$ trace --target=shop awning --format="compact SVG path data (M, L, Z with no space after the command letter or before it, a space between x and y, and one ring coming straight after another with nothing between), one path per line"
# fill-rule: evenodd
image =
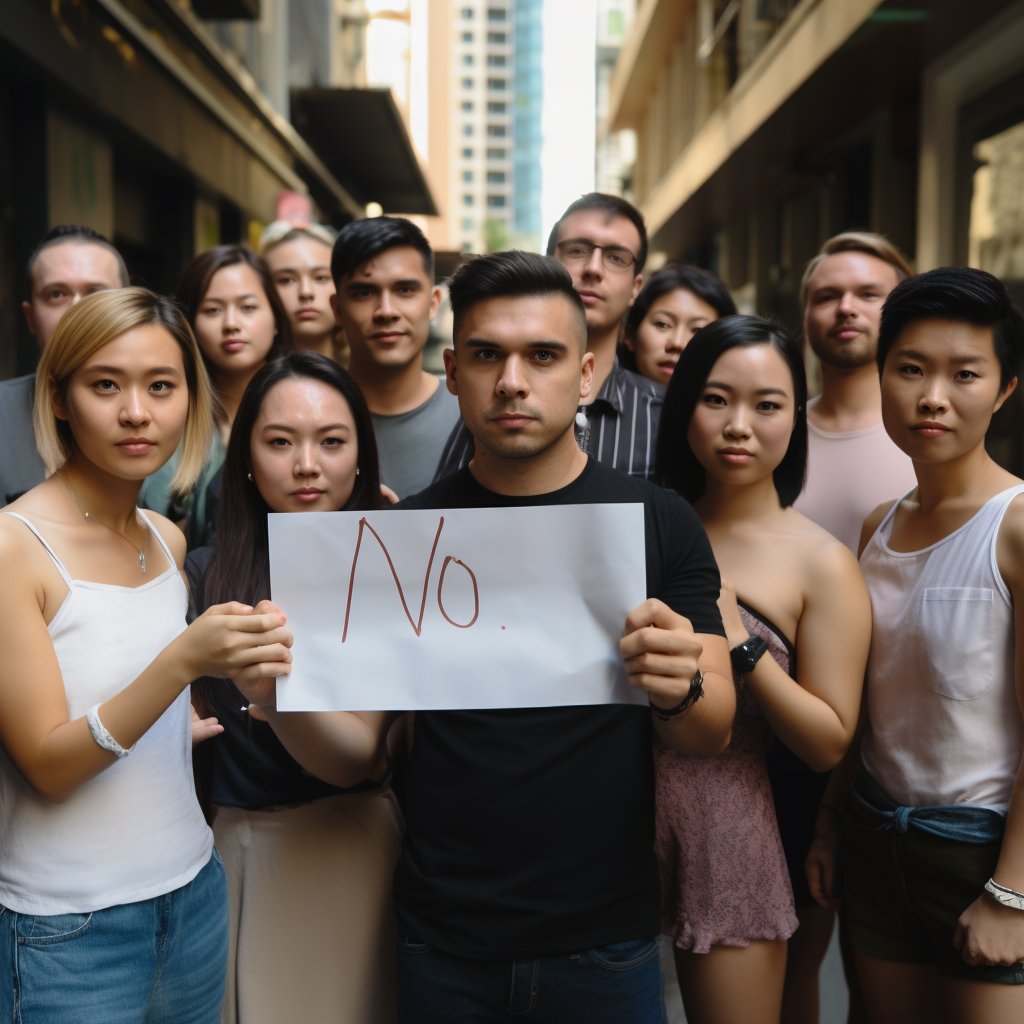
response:
M371 202L379 203L387 213L438 215L438 210L390 89L306 88L291 91L291 122L335 177L357 201L365 205Z

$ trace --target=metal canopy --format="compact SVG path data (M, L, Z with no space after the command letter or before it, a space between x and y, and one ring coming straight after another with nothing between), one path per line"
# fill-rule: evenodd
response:
M291 91L291 122L341 184L362 204L379 203L387 213L437 215L438 211L403 121L389 89L306 88Z

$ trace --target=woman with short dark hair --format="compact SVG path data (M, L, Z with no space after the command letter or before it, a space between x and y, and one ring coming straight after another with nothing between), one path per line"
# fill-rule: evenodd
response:
M789 937L798 925L767 774L766 756L774 735L818 772L832 768L844 754L856 726L870 635L870 605L860 572L850 550L791 508L803 484L807 450L805 373L799 344L778 324L752 316L728 316L700 329L685 349L667 390L657 445L657 469L662 481L692 503L707 532L724 580L719 603L731 651L738 707L729 748L711 762L682 756L656 743L657 843L663 883L662 928L675 939L677 969L688 1020L693 1024L778 1024Z

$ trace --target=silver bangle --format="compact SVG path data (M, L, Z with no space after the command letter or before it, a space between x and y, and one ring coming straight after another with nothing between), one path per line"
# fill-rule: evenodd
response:
M86 712L86 718L90 731L96 743L102 748L112 752L120 759L131 753L135 749L136 743L127 749L122 747L112 736L103 725L98 716L98 709L101 704L96 704Z
M1017 891L1000 885L990 878L984 887L999 903L1012 909L1024 911L1024 894Z

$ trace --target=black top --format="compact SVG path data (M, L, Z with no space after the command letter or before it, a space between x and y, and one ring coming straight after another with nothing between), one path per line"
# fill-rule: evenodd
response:
M580 443L589 454L604 464L639 478L649 479L654 468L655 448L665 393L665 387L621 366L617 359L593 402L578 408L587 417L587 433ZM473 456L474 440L464 422L460 418L446 443L434 478L435 482L468 465Z
M367 780L349 789L338 788L311 775L290 755L269 724L253 718L244 710L249 703L230 680L213 680L214 692L221 687L224 697L214 711L224 728L223 733L206 741L212 750L212 800L213 804L254 810L277 805L293 805L329 796L379 788L379 783ZM191 579L190 593L203 592L197 584L214 548L204 547L188 553L185 570ZM199 614L206 609L198 606L193 613Z
M637 705L599 705L529 709L417 712L406 805L407 830L393 891L400 925L414 937L455 954L480 959L531 959L657 935L660 930L660 888L654 852L654 792L651 713ZM610 469L591 458L582 474L568 486L552 493L519 498L500 495L481 487L466 468L401 503L399 508L448 508L643 502L645 509L647 592L690 619L696 633L724 634L717 603L721 579L700 519L682 499L649 483Z

